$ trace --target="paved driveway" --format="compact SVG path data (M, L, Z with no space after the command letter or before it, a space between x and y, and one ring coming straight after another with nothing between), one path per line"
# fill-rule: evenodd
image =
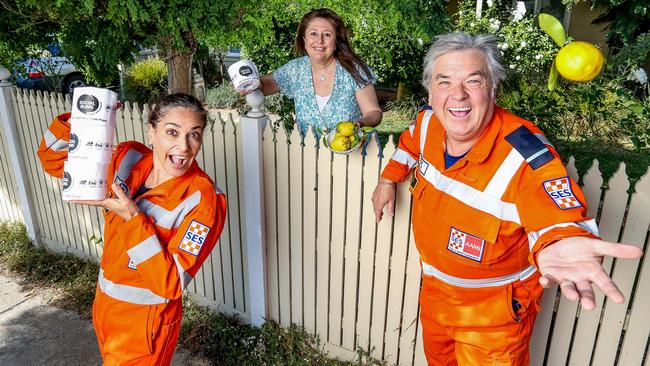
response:
M0 272L0 366L24 366L53 365L70 366L78 365L89 366L101 365L101 360L91 320L80 319L78 314L49 305L49 301L56 295L53 291L39 289L27 290L15 279ZM189 365L210 365L204 360L193 358L186 352L176 351L172 366Z

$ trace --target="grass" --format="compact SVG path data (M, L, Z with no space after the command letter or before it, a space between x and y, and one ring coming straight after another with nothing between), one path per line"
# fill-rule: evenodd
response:
M208 308L195 305L188 298L184 298L184 315L179 345L193 353L203 356L214 365L225 366L289 365L308 366L380 366L386 363L370 358L367 351L358 348L355 360L350 362L328 359L317 337L294 325L288 328L283 328L273 321L269 321L261 328L256 328L246 324L237 319L217 313ZM23 285L30 288L47 287L56 289L60 296L54 301L54 305L77 312L86 318L90 318L98 269L98 265L90 260L83 260L73 256L53 253L42 247L36 247L30 243L24 225L16 222L0 221L0 269L16 274L22 279Z

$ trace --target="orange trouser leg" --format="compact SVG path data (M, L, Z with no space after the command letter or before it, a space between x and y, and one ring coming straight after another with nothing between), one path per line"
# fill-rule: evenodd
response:
M180 331L181 319L182 315L181 300L174 300L167 304L149 305L139 305L128 303L114 299L104 294L98 288L93 306L93 321L104 365L148 365L170 365Z
M539 302L543 288L537 284L538 275L524 281L499 287L476 289L461 288L445 284L431 277L424 277L420 297L420 319L422 324L425 354L430 365L503 365L524 366L529 364L528 347ZM513 307L513 299L522 306L516 313Z

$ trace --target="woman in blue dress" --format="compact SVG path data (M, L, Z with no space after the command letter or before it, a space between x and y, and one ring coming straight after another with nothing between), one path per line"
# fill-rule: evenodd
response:
M354 53L349 43L351 32L344 24L341 18L331 9L315 9L304 15L299 24L295 41L295 53L300 56L277 69L271 74L261 78L260 88L265 95L281 92L289 98L294 100L297 124L304 135L310 125L315 131L332 130L339 121L353 121L362 126L374 127L379 124L382 118L382 112L379 106L374 86L375 78L367 64Z

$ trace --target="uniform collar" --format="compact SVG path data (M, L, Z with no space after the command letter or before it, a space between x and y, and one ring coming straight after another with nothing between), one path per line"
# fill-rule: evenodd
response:
M493 116L486 129L481 135L477 141L465 157L469 161L480 163L486 160L492 150L494 144L503 124L503 110L499 107L495 105Z
M499 107L495 105L493 116L486 129L481 135L474 145L465 156L463 160L480 163L487 159L493 147L502 125L503 121L503 110ZM446 132L441 124L433 114L430 121L435 122L429 128L433 130L427 133L432 140L433 146L436 151L433 157L433 163L437 166L444 167L444 159ZM459 167L463 165L455 164L453 168Z
M180 199L188 189L191 183L200 170L197 162L195 159L189 168L183 176L174 177L151 189L146 195L155 194L158 192L164 192L165 195L174 200ZM143 156L143 157L136 165L133 170L141 171L142 175L137 178L141 186L143 184L153 168L153 153L150 151ZM141 166L143 170L134 169Z

